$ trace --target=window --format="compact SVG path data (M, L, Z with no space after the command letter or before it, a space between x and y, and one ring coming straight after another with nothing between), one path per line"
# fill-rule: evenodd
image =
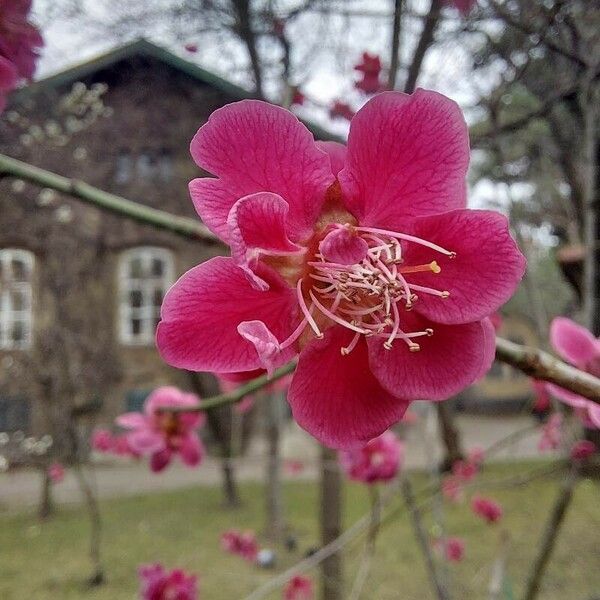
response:
M165 292L173 282L173 261L171 253L165 249L149 247L143 247L130 250L124 253L121 260L119 276L120 290L120 321L119 325L121 341L127 344L148 345L153 343L155 330L160 316L160 309Z
M132 179L132 158L130 152L122 148L117 156L114 179L117 184L126 184Z
M167 182L171 181L173 174L173 159L172 154L169 149L163 147L160 150L158 156L158 173L159 177L163 182Z
M30 406L29 402L21 398L12 398L0 397L0 432L10 432L23 431L28 432L30 429Z
M0 348L7 349L26 349L31 345L32 331L32 275L34 258L32 253L24 250L14 249L2 249L0 253Z

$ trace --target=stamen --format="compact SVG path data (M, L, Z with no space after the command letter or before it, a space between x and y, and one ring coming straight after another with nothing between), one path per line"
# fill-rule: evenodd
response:
M341 350L341 354L344 355L348 355L356 346L360 338L361 334L357 332L354 336L350 343L347 347L342 347Z
M348 328L359 333L367 334L368 330L360 328L342 319L330 311L320 303L311 290L309 293L313 301L319 310L328 317L332 320L343 326Z
M438 296L442 298L447 298L451 295L447 290L442 291L432 288L426 287L415 284L409 284L410 289L433 295Z
M423 272L431 271L435 274L441 273L441 268L436 261L432 261L431 263L419 265L400 267L399 272L405 274Z
M302 292L302 279L299 279L297 285L297 294L300 307L307 321L315 333L316 337L320 339L324 337L323 333L320 330L312 316L311 313L306 304ZM313 297L312 292L310 292L311 297Z
M384 235L416 243L430 248L452 258L456 258L456 253L445 249L433 243L414 236L376 228L360 227L355 227L355 231L360 231Z

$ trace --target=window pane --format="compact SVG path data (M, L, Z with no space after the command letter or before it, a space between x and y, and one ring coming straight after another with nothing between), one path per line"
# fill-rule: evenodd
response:
M135 279L139 279L143 277L143 269L142 262L140 258L132 258L129 262L129 269L130 277Z
M14 343L19 344L25 341L26 334L25 323L21 321L15 321L12 325L11 339Z
M27 307L27 303L25 294L21 291L17 290L13 290L13 291L9 293L9 304L12 311L22 311Z
M160 288L156 288L154 292L153 299L153 305L156 307L160 307L162 303L164 295L164 291Z
M162 277L164 274L164 264L162 260L163 259L155 258L153 259L152 260L152 268L151 272L153 276L158 277Z
M135 318L131 320L131 330L133 335L136 336L140 335L142 328L142 323L141 319Z
M26 263L20 259L14 258L12 262L12 279L15 281L23 282L28 280L28 271Z
M142 292L139 290L132 290L130 293L130 306L133 308L138 308L142 306L143 298Z

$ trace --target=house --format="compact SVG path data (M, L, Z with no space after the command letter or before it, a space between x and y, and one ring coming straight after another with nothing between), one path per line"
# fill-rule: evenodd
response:
M195 242L105 213L70 198L20 182L1 181L0 190L0 430L21 430L38 435L60 427L68 408L100 405L99 421L109 424L118 413L139 408L148 392L158 385L171 384L189 388L189 375L165 365L155 349L154 334L163 294L181 273L223 249ZM0 152L174 214L196 218L187 190L188 181L200 174L188 152L190 138L215 109L229 102L251 97L249 92L145 40L139 40L38 82L16 93L0 121ZM316 126L307 124L320 140L334 137Z

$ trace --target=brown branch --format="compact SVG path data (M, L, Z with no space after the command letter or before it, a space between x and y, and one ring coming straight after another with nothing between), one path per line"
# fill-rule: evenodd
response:
M600 404L600 379L569 365L538 349L519 345L502 338L496 337L496 358L510 365L531 377L553 383Z
M390 62L388 81L388 87L392 90L395 88L397 75L400 61L400 45L402 20L403 0L395 0L394 16L392 30L392 38Z

